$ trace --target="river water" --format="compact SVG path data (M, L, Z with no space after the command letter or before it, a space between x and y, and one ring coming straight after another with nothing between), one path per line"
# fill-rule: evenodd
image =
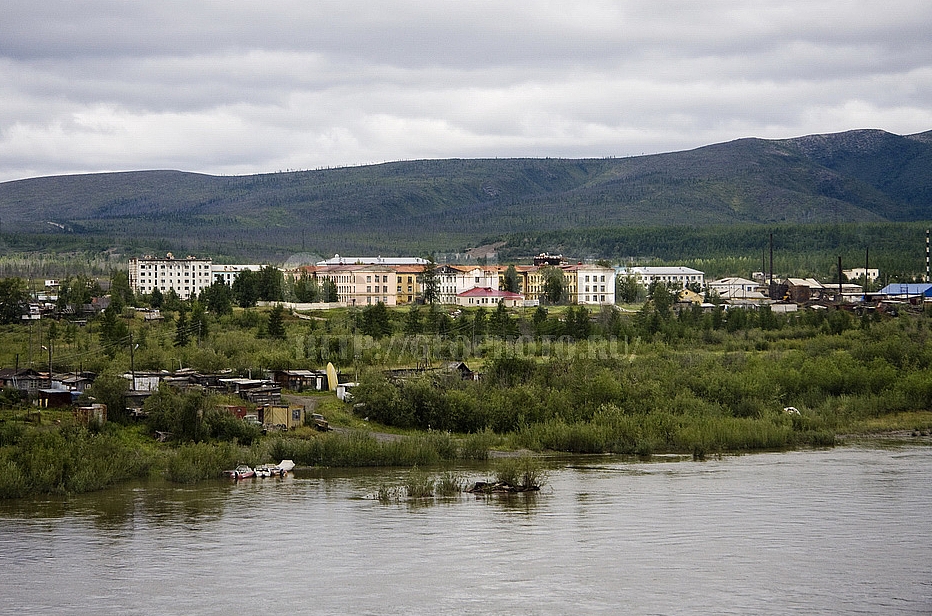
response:
M381 503L374 497L379 485L401 485L407 470L304 471L287 478L199 484L193 487L151 482L73 498L0 502L0 613L9 614L668 614L931 614L932 604L932 446L883 446L876 443L823 450L731 456L703 461L655 457L650 463L618 457L578 457L551 461L547 484L539 494L481 498L465 494L448 499ZM473 480L487 478L486 467L458 468Z

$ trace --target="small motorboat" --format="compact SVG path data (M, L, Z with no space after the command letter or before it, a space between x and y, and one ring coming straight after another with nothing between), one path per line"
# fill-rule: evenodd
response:
M254 471L256 477L270 477L274 474L279 474L273 466L266 464L262 464L255 467Z
M237 480L255 477L256 475L255 470L245 465L239 465L233 470L224 471L224 476Z

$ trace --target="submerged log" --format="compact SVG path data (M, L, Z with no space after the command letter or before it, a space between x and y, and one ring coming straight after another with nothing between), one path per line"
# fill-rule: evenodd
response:
M530 486L516 485L505 482L493 482L477 481L465 491L469 493L480 494L505 493L515 493L540 490L540 486L534 485Z

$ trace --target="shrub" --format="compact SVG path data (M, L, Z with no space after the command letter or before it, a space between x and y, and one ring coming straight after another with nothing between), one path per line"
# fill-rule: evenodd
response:
M545 482L546 474L537 459L528 455L523 455L518 457L502 458L495 463L493 470L495 474L496 481L524 490L530 490L539 489Z

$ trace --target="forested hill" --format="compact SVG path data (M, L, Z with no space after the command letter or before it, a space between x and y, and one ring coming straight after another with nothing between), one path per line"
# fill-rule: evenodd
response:
M231 177L168 171L150 171L47 177L0 183L0 223L3 232L46 232L106 237L136 252L151 248L247 254L263 245L280 254L304 250L322 253L367 251L393 255L420 247L452 251L508 234L582 230L590 227L911 221L932 219L932 131L903 137L874 129L780 140L744 139L682 152L617 159L532 159L426 160L323 170Z

